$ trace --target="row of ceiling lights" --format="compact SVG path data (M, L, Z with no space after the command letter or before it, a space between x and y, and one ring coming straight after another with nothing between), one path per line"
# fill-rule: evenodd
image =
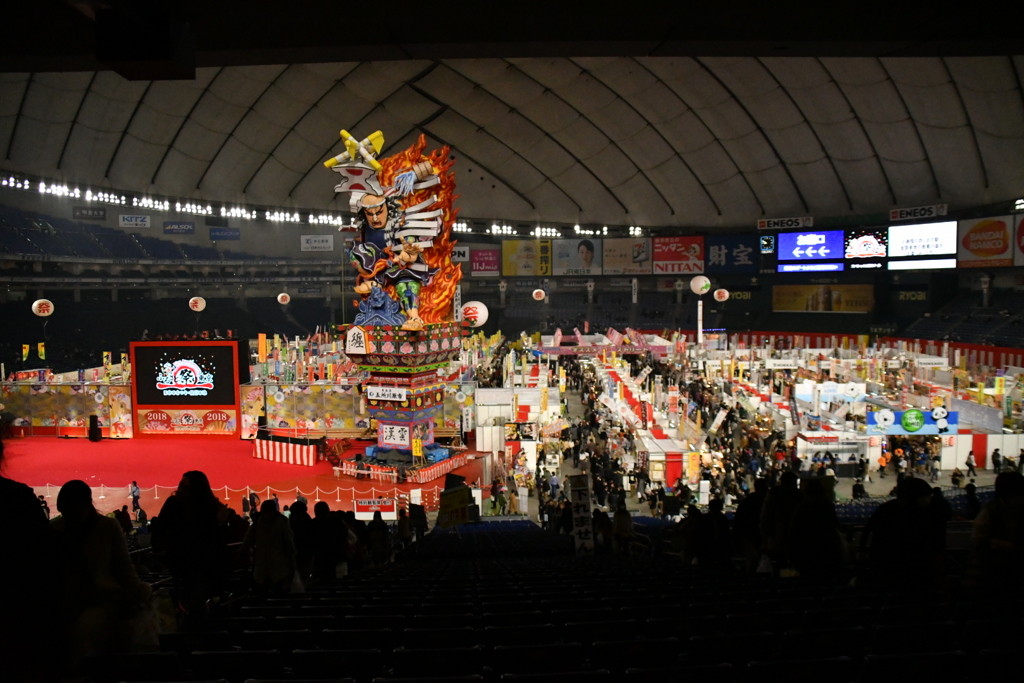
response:
M0 180L0 187L22 190L35 189L42 194L120 206L128 206L128 196L114 192L83 190L60 183L48 183L10 175ZM281 208L260 210L243 206L220 206L219 211L220 217L248 220L256 220L261 217L268 222L302 223L301 213ZM331 225L338 227L355 227L354 217L322 213L318 214L309 213L306 218L309 224ZM132 208L168 212L172 211L171 200L140 196L133 196L130 201ZM173 212L193 215L212 216L216 213L213 206L192 201L176 201L173 205ZM529 235L536 237L557 238L563 235L559 228L537 226ZM509 225L496 223L491 226L490 235L519 235L518 230ZM574 225L575 235L591 236L608 234L608 227L589 229ZM473 229L466 220L453 224L453 231L460 233L474 233ZM629 236L641 236L644 230L638 226L629 226ZM1018 200L1018 209L1024 209L1024 200Z

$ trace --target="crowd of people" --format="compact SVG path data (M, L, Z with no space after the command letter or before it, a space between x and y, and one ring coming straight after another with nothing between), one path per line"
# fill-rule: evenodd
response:
M152 589L138 577L168 571L172 577L170 607L183 628L202 628L211 612L232 587L228 580L242 572L252 593L278 595L327 584L389 563L395 552L426 532L424 527L415 528L405 509L392 527L376 512L372 521L362 522L350 511L331 510L326 501L316 502L311 515L304 499L282 509L279 499L249 499L245 516L217 500L203 471L186 471L176 490L150 520L132 520L127 505L106 516L95 510L90 486L82 480L67 481L56 496L57 515L51 520L48 505L27 486L0 476L0 532L6 556L0 565L5 619L0 641L3 672L25 670L35 681L77 676L80 663L89 655L156 648L156 613ZM153 552L133 559L125 539L143 527L151 536Z

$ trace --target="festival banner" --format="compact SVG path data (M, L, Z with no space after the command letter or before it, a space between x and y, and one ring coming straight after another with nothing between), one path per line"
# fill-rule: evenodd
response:
M30 349L30 344L22 344L22 361L26 361L28 357Z
M499 249L473 249L470 254L471 277L499 277L501 274L502 258L502 251Z
M653 242L653 274L689 274L694 275L703 273L705 264L704 249L704 236L675 236L671 237L654 237Z
M189 433L209 435L235 435L238 413L234 408L208 410L199 408L195 409L145 408L135 410L136 423L140 433L149 435L164 434L182 434Z
M533 240L503 240L502 245L502 274L506 276L535 276L551 274L551 240Z
M874 309L874 286L866 284L849 284L815 285L773 285L773 312L822 312L845 313L867 313Z
M569 239L552 241L553 258L552 275L586 276L602 274L602 241L598 239Z
M652 273L652 243L650 238L616 238L602 240L603 258L603 275L648 275Z
M45 343L40 341L37 345L37 355L40 360L45 360L46 356L45 347Z
M593 554L594 548L593 528L591 507L590 478L587 474L569 476L570 501L572 506L573 532L576 554L581 555Z

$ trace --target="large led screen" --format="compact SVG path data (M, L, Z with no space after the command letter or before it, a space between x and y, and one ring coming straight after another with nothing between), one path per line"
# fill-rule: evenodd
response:
M239 432L238 392L239 388L238 343L230 341L206 341L202 342L133 342L130 346L132 367L133 429L135 436L186 434L237 436Z
M840 230L815 231L784 233L778 234L778 243L777 260L782 261L800 261L830 259L842 259L844 252L844 232Z
M910 225L898 225L890 226L888 230L888 258L915 257L922 257L942 255L955 255L957 251L957 223L953 221L934 223Z
M197 344L133 345L133 374L136 385L136 403L140 405L185 406L196 406L235 405L238 383L233 344L213 345Z

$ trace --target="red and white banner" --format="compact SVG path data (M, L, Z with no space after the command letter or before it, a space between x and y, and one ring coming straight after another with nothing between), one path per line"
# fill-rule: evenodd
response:
M292 464L312 466L316 463L316 445L306 445L261 439L256 439L253 443L253 457L288 464Z

